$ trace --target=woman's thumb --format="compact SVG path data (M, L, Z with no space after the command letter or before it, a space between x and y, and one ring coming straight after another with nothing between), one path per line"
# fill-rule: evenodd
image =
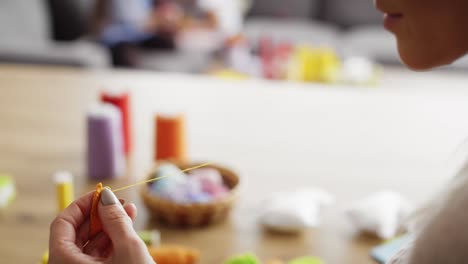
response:
M132 221L125 211L123 207L113 192L109 188L104 188L101 193L99 208L98 207L100 219L104 230L111 240L114 246L118 247L120 243L124 245L130 240L138 239L138 236L135 231L132 225Z

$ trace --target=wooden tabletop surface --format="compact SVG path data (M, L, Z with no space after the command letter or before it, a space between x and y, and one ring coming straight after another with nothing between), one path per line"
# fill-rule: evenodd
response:
M158 226L149 219L136 188L121 193L122 198L136 203L140 212L135 225L138 230L156 227L161 229L163 242L192 246L202 251L202 263L218 264L234 253L253 252L263 260L279 257L285 260L304 255L317 256L332 264L359 264L374 263L369 257L369 249L380 242L376 239L358 235L342 214L342 210L355 200L382 189L395 189L417 203L425 199L448 178L441 171L447 158L456 146L468 133L468 112L467 95L457 90L420 93L416 90L402 91L403 80L384 78L383 86L375 88L324 87L319 85L307 85L257 81L230 82L202 77L129 71L106 72L2 65L0 69L0 171L13 175L18 194L14 203L0 214L0 263L37 263L48 246L48 227L56 212L55 192L51 177L56 170L70 170L75 176L75 193L80 194L93 189L94 183L87 181L85 174L85 112L103 89L126 89L132 93L132 114L135 148L129 160L128 174L123 178L107 185L118 186L143 178L152 163L153 128L152 117L158 111L185 111L188 117L189 154L193 161L212 161L230 167L241 176L240 199L227 222L203 229L179 230ZM336 197L336 203L323 211L321 226L295 236L276 234L265 231L256 223L262 200L275 191L307 187L322 187ZM412 86L427 80L426 76L408 80ZM453 83L467 78L450 76L446 79ZM389 89L395 83L399 84L398 89Z

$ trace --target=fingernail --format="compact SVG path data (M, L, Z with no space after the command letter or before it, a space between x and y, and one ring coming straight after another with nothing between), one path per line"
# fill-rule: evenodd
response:
M115 195L110 189L106 188L104 188L101 193L101 199L100 197L101 203L101 204L105 206L109 205L118 204L119 202L119 201Z

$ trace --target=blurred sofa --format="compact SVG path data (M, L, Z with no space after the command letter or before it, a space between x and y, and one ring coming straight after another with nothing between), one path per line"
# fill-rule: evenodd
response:
M318 46L323 45L333 47L343 56L366 56L384 64L400 64L394 37L382 28L382 15L374 9L372 0L241 0L251 2L251 8L246 18L244 32L253 43L266 36L278 41L285 41L308 44ZM0 0L0 62L12 62L65 65L83 67L110 67L110 58L106 49L94 42L86 40L84 36L94 0ZM162 71L201 72L211 61L209 54L182 52L164 52L142 51L142 66L147 69ZM449 67L451 68L468 69L468 57Z
M245 33L253 42L264 36L269 36L274 39L316 45L327 45L335 48L344 55L364 55L385 63L398 63L398 58L392 36L381 28L381 15L373 8L371 0L252 0L251 9L245 21ZM90 10L94 0L1 0L0 6L0 61L30 63L53 64L88 67L108 67L110 59L106 50L97 44L83 39ZM198 71L210 62L206 54L194 54L177 52L167 53L144 51L143 66L149 69L175 71Z
M100 68L110 66L110 60L107 51L97 44L82 38L82 31L74 32L71 30L70 25L74 20L70 19L70 14L80 17L81 6L76 5L76 3L82 3L87 0L74 1L66 0L49 1L37 0L0 0L0 62L15 63L38 64L63 65L82 67ZM63 24L69 29L64 31L65 35L64 39L60 39L60 36L55 34L60 32L52 25L61 25L59 21L54 21L53 11L61 11L55 13L64 15L68 24ZM67 10L60 8L60 10L55 9L54 3L64 5L66 3L69 9L67 14Z

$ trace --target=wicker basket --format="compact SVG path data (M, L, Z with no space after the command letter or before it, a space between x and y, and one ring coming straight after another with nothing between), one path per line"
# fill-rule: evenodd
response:
M207 203L202 203L182 204L171 201L150 193L149 184L144 186L141 193L142 197L144 203L155 220L168 225L178 227L197 227L210 225L221 221L225 219L229 213L237 197L237 187L239 182L239 178L235 173L228 169L220 166L211 164L206 167L216 169L221 173L225 185L230 189L230 193L224 197ZM183 170L190 167L196 166L201 164L190 164L170 161ZM152 172L148 178L152 178Z

